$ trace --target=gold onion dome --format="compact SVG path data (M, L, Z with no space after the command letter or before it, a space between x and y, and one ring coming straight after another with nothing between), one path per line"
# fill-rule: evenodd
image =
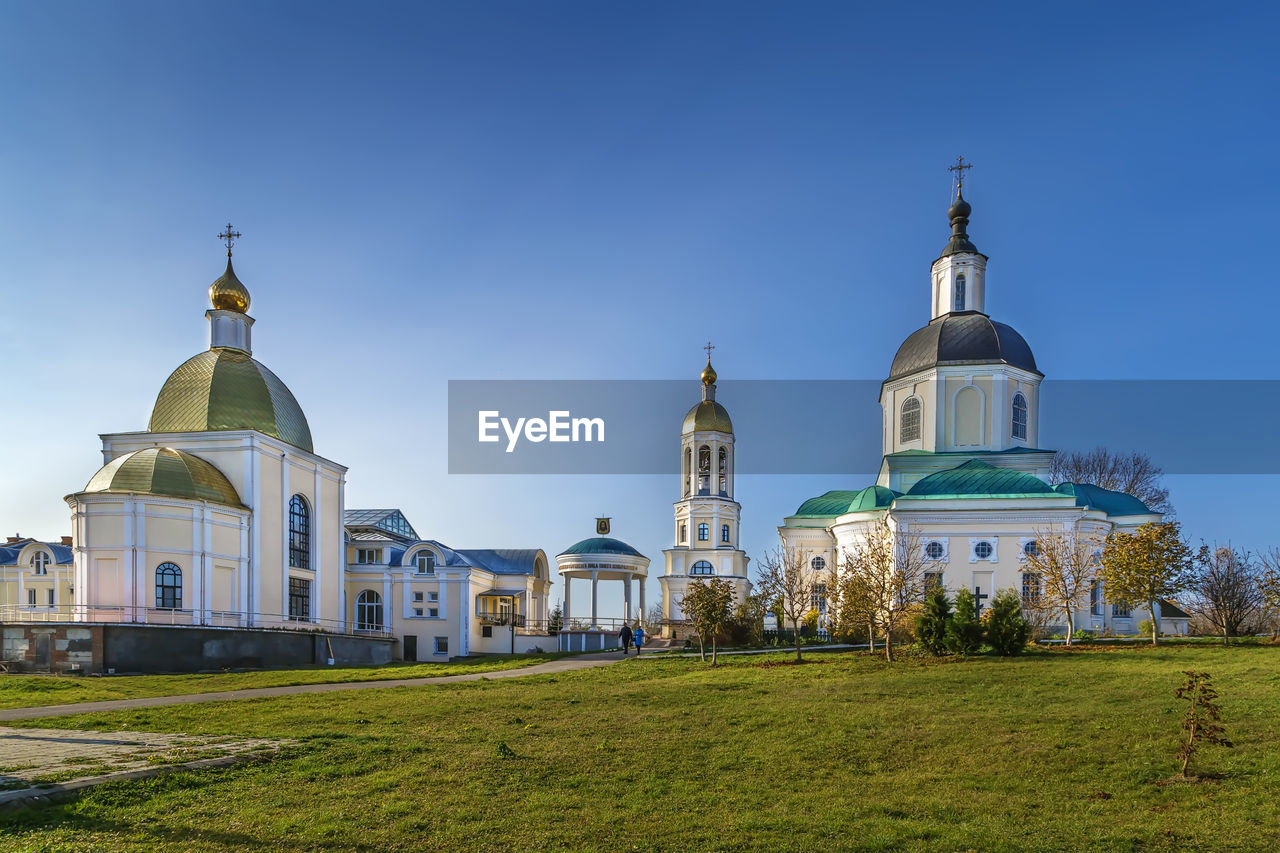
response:
M704 386L714 385L717 379L717 374L711 364L709 358L707 364L701 374L701 381Z
M269 435L308 452L313 452L312 438L305 415L289 389L275 374L243 351L224 347L216 347L190 358L176 369L165 382L157 397L148 428L150 432L196 432L250 429Z
M241 313L247 313L250 305L250 296L246 287L237 277L233 268L229 252L226 270L223 275L213 282L209 289L209 296L213 309L235 311Z
M243 506L235 489L225 476L209 462L183 451L170 448L148 448L123 455L111 461L96 473L85 487L84 492L109 493L135 493L195 500L206 500L234 507Z

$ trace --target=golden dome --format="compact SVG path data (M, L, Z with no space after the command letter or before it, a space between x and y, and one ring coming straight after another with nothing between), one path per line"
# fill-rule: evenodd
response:
M225 476L209 462L186 452L169 448L148 448L123 455L114 459L96 473L85 487L84 492L137 493L194 500L207 500L233 507L243 506L235 489Z
M250 295L245 285L238 280L233 269L229 252L226 271L209 287L209 296L213 309L235 311L241 313L247 313L250 305Z
M721 404L713 400L703 400L691 409L685 417L682 428L682 434L708 430L729 433L733 433L733 426L728 412Z
M701 381L704 386L714 385L717 379L717 375L708 358L707 364L701 374Z
M217 347L188 359L169 376L157 397L148 428L150 432L201 432L223 430L251 429L274 437L308 452L313 452L312 438L306 418L295 398L285 384L263 365L241 350Z

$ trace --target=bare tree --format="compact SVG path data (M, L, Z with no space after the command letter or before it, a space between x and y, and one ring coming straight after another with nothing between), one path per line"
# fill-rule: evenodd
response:
M757 576L761 597L768 601L777 601L786 622L790 623L793 631L797 663L802 660L800 626L812 608L812 599L818 586L825 581L825 577L809 569L805 552L792 548L774 549L760 561Z
M1024 571L1038 575L1037 593L1030 602L1024 594L1024 608L1040 606L1051 612L1064 612L1067 626L1066 644L1071 646L1075 627L1075 613L1087 597L1097 576L1099 555L1104 543L1103 537L1078 530L1071 531L1037 531L1033 546L1024 550Z
M1280 631L1280 548L1273 547L1258 556L1259 570L1256 580L1266 618L1269 622L1273 640Z
M871 524L857 543L849 550L847 565L875 615L875 619L883 629L886 660L893 662L893 630L913 618L922 601L924 593L924 571L927 561L918 536L903 530L895 530L886 517Z
M1060 452L1055 455L1049 474L1050 482L1055 485L1066 482L1089 484L1131 495L1140 500L1151 510L1171 517L1175 511L1169 500L1169 490L1163 486L1164 472L1145 454L1137 452L1125 453L1114 452L1106 448L1098 447L1088 452Z
M1244 632L1253 618L1264 609L1262 590L1258 582L1258 572L1255 558L1250 552L1228 546L1210 546L1202 544L1192 562L1192 570L1187 588L1189 609L1207 622L1222 636L1225 643Z

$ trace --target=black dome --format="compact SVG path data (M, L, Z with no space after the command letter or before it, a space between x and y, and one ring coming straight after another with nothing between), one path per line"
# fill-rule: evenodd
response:
M982 312L969 311L944 314L909 336L899 349L893 360L889 380L938 365L1003 363L1039 374L1031 348L1019 333L1008 325L993 321Z

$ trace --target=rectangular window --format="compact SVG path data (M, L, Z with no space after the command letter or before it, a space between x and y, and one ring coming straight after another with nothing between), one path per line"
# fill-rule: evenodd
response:
M729 525L722 525L721 534L721 543L730 543L730 530Z
M700 523L697 528L699 541L708 541L709 537L709 525L705 523Z
M305 579L289 577L289 607L288 618L292 621L310 621L311 582Z
M1102 602L1100 585L1096 582L1091 585L1090 594L1090 613L1094 616L1102 616Z
M422 617L424 614L423 608L414 608L413 613L415 617Z
M482 637L487 638L492 638L492 626L486 625L482 627Z
M1022 598L1024 602L1031 603L1038 603L1041 591L1041 578L1039 574L1035 572L1022 572Z
M435 603L439 601L439 591L432 591L427 593L427 600L430 602Z
M422 602L424 599L424 592L414 592L413 597L413 602Z
M415 564L417 573L422 574L433 574L435 570L435 555L429 552L419 552L415 557Z
M54 589L48 589L47 592L47 604L52 607L55 603L55 593Z
M434 637L434 653L438 655L448 655L449 647L448 637Z
M36 590L32 589L28 589L28 605L36 605Z
M439 618L439 613L438 608L428 608L428 614L429 618Z
M1126 604L1115 603L1112 608L1112 613L1113 617L1122 618L1129 618L1131 615L1131 608Z
M923 576L924 580L924 589L926 594L934 589L939 589L943 587L943 572L925 572Z
M826 584L815 584L811 596L811 608L821 614L826 612L827 608L827 602L826 598L827 588Z
M383 549L357 549L357 564L378 564L382 562L381 554Z

